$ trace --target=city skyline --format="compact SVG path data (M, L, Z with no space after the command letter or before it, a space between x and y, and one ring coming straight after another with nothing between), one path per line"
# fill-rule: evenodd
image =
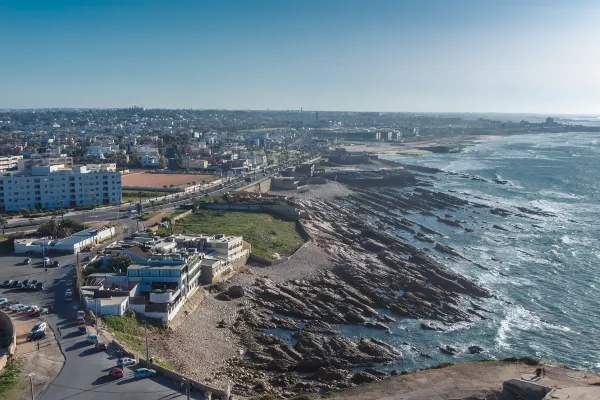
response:
M595 72L600 68L600 56L591 51L598 36L595 27L600 17L600 6L590 1L479 2L463 0L451 4L441 1L416 2L402 1L282 1L233 1L117 2L83 2L0 1L0 34L11 39L0 46L5 61L0 66L4 89L0 93L0 108L117 108L137 105L154 108L310 110L404 112L449 112L555 114L595 114L600 107L600 79Z

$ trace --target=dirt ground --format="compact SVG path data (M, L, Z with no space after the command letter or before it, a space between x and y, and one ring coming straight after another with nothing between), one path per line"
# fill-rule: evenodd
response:
M207 183L215 179L214 175L184 174L166 174L144 173L133 173L124 175L122 176L122 186L129 186L152 187L161 188L165 185L169 186L172 185L176 187L189 184L190 183L195 183L200 184L203 180Z
M16 314L11 316L14 322L17 333L17 339L16 360L22 364L22 371L24 375L31 373L36 374L33 376L34 392L36 397L40 395L46 388L59 374L65 362L65 358L59 348L53 332L48 326L46 331L47 335L45 339L33 342L27 342L26 339L32 327L41 320L21 315ZM23 399L31 399L28 378L24 378L22 385L24 390L20 398Z
M477 362L458 364L447 368L423 371L397 376L372 384L361 385L330 396L327 399L362 400L402 400L406 399L421 400L463 399L471 396L482 397L494 390L501 390L503 382L512 379L531 379L537 367L523 364L498 362ZM572 370L562 366L545 364L546 376L535 383L550 387L563 387L586 386L600 382L600 376L592 373Z

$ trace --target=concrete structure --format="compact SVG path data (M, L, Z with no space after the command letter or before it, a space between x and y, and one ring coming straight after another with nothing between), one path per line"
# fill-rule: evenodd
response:
M17 212L23 209L47 209L86 206L95 206L105 204L120 204L122 199L122 191L121 174L117 172L89 172L85 166L69 168L65 168L63 164L49 166L35 166L29 171L24 171L12 174L6 173L0 176L0 211Z
M76 254L86 247L94 245L99 243L114 236L116 231L114 227L105 226L101 228L89 228L76 233L69 237L57 240L43 239L15 239L14 243L15 253L19 253L23 254L30 253L35 253L39 254L56 252L61 253Z
M275 177L271 179L271 189L276 190L278 189L283 190L294 190L298 189L300 182L298 178L292 177Z
M0 172L2 172L13 169L18 167L19 162L23 161L23 156L21 155L14 155L16 156L12 156L0 157Z
M181 164L182 168L187 169L204 169L208 168L208 161L203 159L196 158L188 156L183 156L181 159Z
M34 153L29 156L29 158L25 158L18 161L18 171L25 171L30 170L36 166L63 165L67 168L73 168L73 158L69 157L65 154L38 154Z
M102 164L86 164L86 167L89 172L116 172L117 168L116 163L104 163Z

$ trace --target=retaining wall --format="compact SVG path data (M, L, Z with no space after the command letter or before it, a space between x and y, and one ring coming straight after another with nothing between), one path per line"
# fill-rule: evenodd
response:
M248 185L238 189L235 191L242 191L258 193L267 193L271 188L271 178L269 177L270 178L266 178L259 180L255 181Z
M16 330L13 322L11 318L4 312L0 310L0 329L5 333L5 337L7 342L5 347L0 350L0 371L5 367L8 361L9 357L15 353L16 349ZM0 343L0 345L4 345L4 343Z
M249 204L239 203L241 204L205 204L201 207L206 209L223 210L240 211L261 212L265 212L277 215L285 219L295 221L299 220L299 211L295 206L275 205Z
M186 217L191 214L192 214L193 210L189 209L191 210L186 211L183 213L176 216L172 218L172 221L176 221L182 218Z

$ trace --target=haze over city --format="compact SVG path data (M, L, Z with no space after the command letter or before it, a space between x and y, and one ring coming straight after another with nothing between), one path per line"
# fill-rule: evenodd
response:
M98 107L107 108L142 105L148 108L308 109L319 110L468 112L506 112L594 114L600 107L599 53L593 50L598 40L599 3L590 1L382 1L333 0L329 1L148 1L0 1L0 34L4 39L2 45L0 108Z

